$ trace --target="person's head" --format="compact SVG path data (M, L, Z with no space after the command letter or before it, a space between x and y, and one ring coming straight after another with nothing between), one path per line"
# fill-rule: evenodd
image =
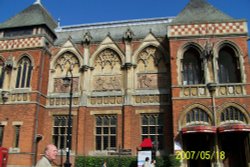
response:
M47 159L51 161L55 160L57 155L58 151L56 146L52 144L48 144L50 145L47 145L44 152L46 157L49 158Z
M149 161L149 157L147 157L146 156L145 161Z

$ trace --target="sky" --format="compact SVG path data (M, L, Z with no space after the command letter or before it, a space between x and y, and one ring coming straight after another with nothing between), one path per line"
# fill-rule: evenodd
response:
M117 21L137 19L151 18L164 17L170 17L177 16L190 0L40 0L43 5L49 12L53 17L56 20L60 19L60 26L72 25L76 25L90 23L97 23L102 22ZM250 22L250 4L250 0L206 0L211 4L218 9L230 16L236 19L245 19ZM2 23L26 8L35 2L37 0L0 0L0 23ZM248 22L248 30L250 30L250 24ZM250 41L249 44L250 49Z

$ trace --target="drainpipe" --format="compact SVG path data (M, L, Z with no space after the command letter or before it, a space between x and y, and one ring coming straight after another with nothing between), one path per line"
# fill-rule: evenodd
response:
M218 84L214 83L209 83L208 82L207 87L210 93L212 100L212 105L213 117L214 121L213 124L216 129L217 127L217 114L215 101L215 97L214 94L215 96L216 86ZM214 163L214 167L221 167L219 158L218 154L219 155L218 138L217 130L214 137L214 150L215 154L214 152L215 157L214 155L215 160Z
M40 54L40 63L39 68L40 66L38 85L38 89L37 93L38 93L36 100L37 106L36 104L35 118L34 131L34 135L32 147L32 167L34 167L36 162L37 154L37 144L39 140L37 140L38 118L40 110L40 103L41 97L42 91L41 93L42 85L42 74L44 70L44 64L45 58L44 53L47 51L43 49L42 52L42 54Z

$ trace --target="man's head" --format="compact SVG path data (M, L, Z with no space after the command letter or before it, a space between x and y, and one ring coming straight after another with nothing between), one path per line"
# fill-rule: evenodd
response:
M56 159L56 154L57 156L58 151L56 146L52 144L50 144L46 146L45 151L45 155L48 159L48 160L52 161Z

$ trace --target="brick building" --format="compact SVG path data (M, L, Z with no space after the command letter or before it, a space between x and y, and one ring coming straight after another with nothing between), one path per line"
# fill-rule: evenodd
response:
M71 162L78 155L89 155L93 156L108 155L121 149L132 149L132 155L136 155L144 138L151 138L157 156L175 153L179 150L188 151L210 151L210 153L225 153L222 161L214 158L182 161L182 166L197 167L215 166L228 167L250 167L250 79L247 42L248 38L248 33L246 20L236 20L218 10L204 0L190 0L187 6L175 17L123 21L60 27L42 4L38 1L0 25L0 144L9 149L8 165L12 167L21 167L32 166L41 155L46 144L53 143L61 150L60 154L65 154L68 116L70 99L70 87L63 86L63 78L70 76L73 82L72 91L72 141Z

